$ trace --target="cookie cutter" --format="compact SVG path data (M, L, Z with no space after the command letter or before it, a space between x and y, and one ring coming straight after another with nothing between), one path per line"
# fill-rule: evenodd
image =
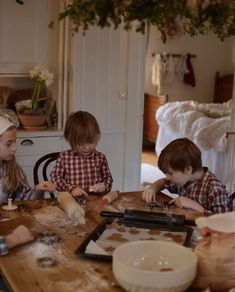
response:
M93 193L89 193L89 196L83 197L85 196L80 196L74 197L77 202L82 205L88 204L86 203L89 201L93 201L97 199L98 199L98 195L97 195Z
M149 208L151 210L155 208L162 211L169 211L169 209L174 209L175 207L175 205L174 204L170 204L169 201L164 201L163 203L153 202L146 203L144 204L144 208Z
M83 205L87 203L87 200L83 197L75 197L75 199L78 203Z
M61 238L55 233L51 233L48 232L44 233L39 233L36 237L36 241L47 244L47 245L51 245L56 242L58 242Z
M56 265L56 261L51 257L40 257L42 258L37 258L37 265L42 268L47 268L52 267Z
M8 198L8 204L3 206L2 209L8 211L13 211L17 209L19 207L17 205L13 205L12 202L12 198Z

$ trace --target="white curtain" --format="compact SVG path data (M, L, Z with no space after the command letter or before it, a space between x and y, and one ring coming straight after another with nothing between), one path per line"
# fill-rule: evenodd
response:
M228 133L228 172L227 189L231 191L231 192L235 192L235 38L233 41L233 58L232 56L233 61L234 75L233 88L233 92L232 105L233 105L232 109L232 113L230 130Z

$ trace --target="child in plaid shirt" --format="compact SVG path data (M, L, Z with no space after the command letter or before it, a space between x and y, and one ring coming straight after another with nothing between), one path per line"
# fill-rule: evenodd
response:
M50 192L55 190L55 185L50 182L43 182L35 186L33 190L28 184L27 179L21 167L17 163L15 159L16 145L16 125L11 121L9 116L5 115L5 116L0 115L0 185L0 202L7 202L8 197L14 200L20 200L35 199L42 196L43 191L48 191Z
M64 137L69 142L71 149L61 152L51 173L51 179L56 185L58 191L65 191L69 192L74 196L88 195L88 192L103 193L108 193L111 189L113 180L109 168L108 163L104 154L95 150L100 137L100 129L97 121L93 115L84 111L79 111L74 113L69 116L64 129Z
M193 142L186 138L181 138L173 141L166 146L162 151L159 157L158 164L160 169L166 174L166 178L160 179L154 183L142 193L142 198L147 202L155 201L155 194L166 188L171 192L179 194L180 196L170 201L170 203L174 203L179 207L192 209L202 213L222 213L232 211L233 206L232 203L232 197L225 187L206 167L202 167L201 152L200 150Z

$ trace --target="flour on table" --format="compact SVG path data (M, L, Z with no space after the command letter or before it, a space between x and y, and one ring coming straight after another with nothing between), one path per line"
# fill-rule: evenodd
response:
M70 224L71 226L71 222L63 211L59 208L55 206L46 206L42 208L41 207L40 211L35 210L33 213L35 220L41 224L48 226L52 225L50 224L62 225L66 225Z

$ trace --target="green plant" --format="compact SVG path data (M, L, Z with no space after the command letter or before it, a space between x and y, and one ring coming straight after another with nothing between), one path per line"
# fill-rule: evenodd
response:
M53 74L48 71L48 69L43 69L38 66L37 65L34 69L29 72L31 78L36 80L34 89L31 100L31 107L33 111L37 110L38 106L39 99L40 93L44 84L47 86L49 86L53 81Z
M113 25L116 28L122 24L126 30L131 29L135 21L135 30L144 33L146 30L146 26L151 25L156 26L161 33L162 39L165 42L168 36L173 32L180 27L183 33L193 36L200 34L206 34L211 31L213 32L222 40L232 35L235 35L235 0L72 0L59 15L59 21L69 16L72 21L74 26L74 31L78 32L81 27L84 33L88 30L90 26L96 26L105 27Z
M32 114L30 115L46 114L46 109L44 106L43 108L39 107L39 101L44 100L48 99L47 98L41 99L39 99L42 90L45 85L48 86L53 82L53 74L48 71L48 69L42 69L41 67L37 66L34 68L29 73L30 77L35 80L35 84L32 95L31 100L25 100L17 102L16 107L18 113L22 114Z
M235 0L72 0L59 15L59 20L69 17L72 21L74 26L74 31L78 32L81 27L84 35L90 26L96 26L105 27L114 25L114 29L123 24L125 30L131 30L134 21L136 30L145 34L147 26L152 25L157 27L161 34L164 43L168 37L180 32L193 36L200 34L206 34L211 31L215 33L222 42L227 37L235 35ZM16 0L20 4L24 3L20 0ZM49 25L53 27L53 20Z

